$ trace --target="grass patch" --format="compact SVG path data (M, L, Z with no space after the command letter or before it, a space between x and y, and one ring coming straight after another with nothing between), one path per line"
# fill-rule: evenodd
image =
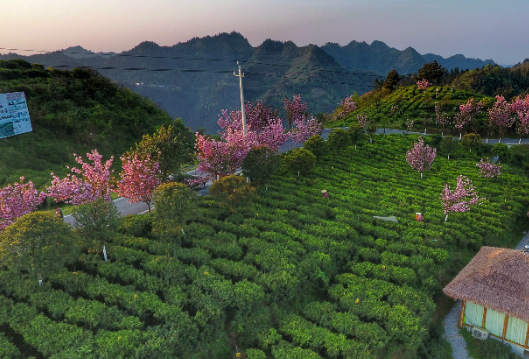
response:
M473 338L471 332L465 329L460 329L461 334L465 340L467 345L467 350L470 356L475 359L519 359L520 357L514 353L509 345L497 340L489 338L483 341Z

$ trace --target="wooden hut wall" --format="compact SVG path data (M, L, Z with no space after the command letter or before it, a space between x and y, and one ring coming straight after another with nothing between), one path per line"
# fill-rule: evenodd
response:
M529 336L529 324L523 320L515 317L509 317L504 314L470 301L466 301L462 309L464 311L463 324L472 327L478 327L483 328L489 331L489 333L499 338L504 339L524 347L527 347L527 343Z

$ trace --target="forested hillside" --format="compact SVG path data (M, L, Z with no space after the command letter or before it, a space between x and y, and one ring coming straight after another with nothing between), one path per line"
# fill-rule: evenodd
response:
M328 126L346 126L358 122L358 116L364 117L377 124L378 127L386 127L459 135L462 131L456 128L457 116L461 115L461 106L473 101L480 104L480 109L472 115L474 122L472 131L486 139L493 135L498 135L491 126L489 111L493 109L497 100L495 96L500 96L509 102L525 97L529 92L529 68L526 63L510 68L488 65L478 69L460 71L459 69L448 70L435 61L424 65L413 75L404 76L392 69L383 81L376 80L374 89L363 95L354 94L351 98L357 107L346 116L337 116L344 109L339 107L329 119ZM511 125L506 134L511 137L520 137L519 127ZM426 86L421 88L420 81L426 81ZM523 131L522 136L528 135Z
M390 47L379 41L375 41L370 45L353 41L346 46L330 43L320 47L312 45L300 47L290 41L281 42L268 39L254 48L240 33L232 32L192 39L172 46L160 46L153 42L146 41L123 53L95 54L77 46L56 52L26 56L7 54L0 57L6 59L23 58L29 62L61 69L72 69L76 67L90 67L159 105L175 118L182 118L185 124L193 129L204 128L210 133L215 133L219 129L216 122L222 109L239 108L239 81L232 75L240 61L244 75L245 98L250 101L263 100L266 104L276 108L280 107L284 98L300 93L309 104L311 111L316 114L332 112L342 99L354 93L363 94L372 89L376 79L381 80L392 68L404 75L412 74L433 58L448 69L458 68L462 70L483 66L493 62L466 58L460 55L447 59L433 55L421 55L411 47L401 51Z
M39 188L51 180L50 172L62 173L66 170L65 166L73 162L73 153L85 154L95 147L107 158L113 155L117 158L141 139L144 134L153 134L161 124L178 124L180 131L187 131L181 122L176 122L152 102L143 98L124 87L118 86L95 71L77 68L72 71L48 69L20 60L0 61L0 93L25 92L33 128L33 132L0 140L0 185L16 182L21 175L30 178Z

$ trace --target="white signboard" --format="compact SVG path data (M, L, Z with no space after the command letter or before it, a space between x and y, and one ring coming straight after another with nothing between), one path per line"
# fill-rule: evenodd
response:
M0 94L0 138L4 138L32 131L31 123L28 109L25 97L24 92L16 92L14 93Z

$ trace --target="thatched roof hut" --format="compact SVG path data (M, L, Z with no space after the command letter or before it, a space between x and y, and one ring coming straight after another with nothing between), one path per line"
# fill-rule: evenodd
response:
M483 306L505 314L511 317L517 317L529 323L529 253L519 250L490 247L484 246L467 265L443 290L446 295L458 300L475 302Z

